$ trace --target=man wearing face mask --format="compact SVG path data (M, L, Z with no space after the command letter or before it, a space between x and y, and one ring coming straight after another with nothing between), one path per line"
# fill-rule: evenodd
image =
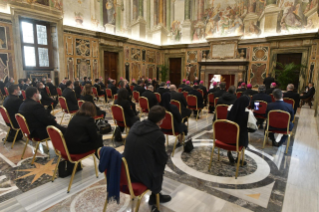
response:
M55 117L47 113L43 105L42 105L37 101L41 100L41 96L37 88L35 87L28 87L26 90L26 99L21 105L18 112L24 116L28 125L30 132L30 136L33 138L38 138L42 140L47 138L49 137L47 133L46 127L50 125L52 125L60 129L63 134L65 133L66 129L58 124L57 123Z
M62 95L66 100L69 111L75 111L79 109L78 104L78 103L75 92L74 91L74 86L72 82L70 80L66 82L66 87L63 92Z
M23 102L23 100L18 97L22 94L18 85L11 85L8 90L9 94L9 95L4 101L3 105L6 109L8 113L14 128L19 128L19 126L15 118L15 114L19 112L18 111L20 106ZM14 139L14 138L16 131L12 129L11 129L9 133L9 135L7 139L8 142L12 142ZM20 140L22 137L22 133L20 132L17 137L17 140Z
M41 104L45 106L47 106L47 111L50 115L50 113L56 106L58 102L57 100L52 100L54 99L50 98L46 91L44 84L41 82L39 82L38 85L38 89L40 93L42 98L41 99ZM53 109L52 107L53 105Z
M5 87L9 88L10 86L14 84L15 81L14 80L11 76L8 81L5 86Z

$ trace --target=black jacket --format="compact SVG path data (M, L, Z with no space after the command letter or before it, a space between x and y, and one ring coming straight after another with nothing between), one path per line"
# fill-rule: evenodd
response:
M54 100L52 98L51 99L47 93L45 88L41 89L38 90L41 92L42 99L41 97L41 104L44 105L48 105L48 106L52 104L50 103L54 103Z
M71 120L69 124L64 137L69 151L72 154L79 154L87 152L91 150L93 150L103 146L102 141L102 136L97 132L98 130L95 123L94 119L92 117L83 115L78 115L76 114Z
M185 83L181 83L183 84L180 84L179 88L183 88L185 85Z
M206 99L207 99L207 95L208 91L207 93L207 88L204 86L200 84L199 86L200 87L198 88L202 90L204 94L203 98Z
M24 84L22 90L26 90L28 86L29 88L29 85L25 84ZM21 89L21 88L20 87L20 89Z
M163 178L164 171L168 158L165 148L165 138L163 133L159 127L154 123L148 120L145 120L140 122L136 122L130 130L128 135L126 139L126 143L125 148L123 155L126 158L130 172L132 182L139 182L143 184L148 188L154 193L158 193L161 189Z
M312 97L313 97L313 96L315 93L315 88L313 87L307 90L309 91L302 96L301 97L302 99L306 99Z
M182 91L186 91L189 92L193 90L192 87L188 86L190 85L185 85L182 90Z
M189 117L191 113L191 110L187 108L187 102L183 94L178 92L172 91L169 93L171 94L171 98L172 100L176 100L180 102L181 106L182 118L186 117L187 116Z
M48 133L47 135L46 127L50 125L56 126L57 124L54 116L48 114L43 105L31 99L26 99L21 105L19 109L19 113L21 113L25 118L29 127L31 137L34 137L42 139L48 138Z
M130 104L129 100L124 100L119 103L118 100L115 100L114 104L117 104L123 108L124 112L124 114L127 126L130 127L133 125L136 120L138 120L138 118L133 110L132 108L131 110L131 102Z
M99 84L102 90L103 88L103 91L106 87L104 83L103 82L99 82Z
M145 90L141 96L142 97L146 97L148 100L149 105L149 109L151 109L153 106L158 104L158 101L155 95L152 91L148 90Z
M240 88L236 90L236 92L240 92L244 93L246 90L246 88Z
M273 90L277 88L271 88L265 91L265 93L269 95L272 94Z
M250 104L250 108L254 108L254 102L260 100L267 102L268 104L272 102L272 99L270 95L263 93L258 93L254 95L253 96Z
M294 100L295 101L294 108L294 112L296 113L298 106L299 108L300 100L300 96L299 94L292 91L288 91L282 95L284 96L282 97L286 98L290 98Z
M219 99L224 93L228 92L225 90L219 90L215 92L214 93L214 99L218 97Z
M117 94L118 90L118 89L115 85L111 84L110 85L109 83L108 88L110 88L112 92L112 95Z
M82 91L80 86L75 86L74 89L75 95L76 93L76 98L79 99L81 98L81 93Z
M211 89L207 92L210 93L214 93L221 90L220 89L219 87L215 87Z
M86 101L86 102L90 102L93 103L93 104L96 108L97 116L99 116L103 114L103 113L99 107L97 107L94 101L93 96L89 95L84 95L86 96L80 96L80 99Z
M71 89L67 87L68 88L65 88L62 94L62 95L66 100L69 111L74 111L79 109L78 104L78 103L75 92Z
M242 93L249 96L252 96L258 93L257 91L251 89L248 89L244 92Z
M7 82L5 85L5 87L9 88L10 86L14 84L15 83Z
M233 102L235 102L237 98L235 94L230 94L229 92L225 92L221 97L220 96L217 102L217 105L222 104L230 105L235 103Z
M263 83L266 87L266 90L270 89L270 86L272 82L275 82L275 79L272 77L268 77L264 79Z
M169 89L161 87L159 87L156 91L156 92L161 94L161 97L164 93L169 92Z
M97 89L98 95L102 95L106 93L101 89L101 88L99 84L94 84L94 87ZM114 94L113 93L113 89L112 92L113 96Z
M19 126L16 120L15 115L17 113L18 113L20 105L23 103L23 99L22 101L18 96L13 95L9 95L9 96L5 98L3 105L6 109L8 113L12 123L15 128L19 128Z
M204 106L203 102L203 98L200 92L194 89L192 90L187 94L192 95L193 95L197 96L197 104L198 108L203 108Z
M133 90L134 91L138 91L140 95L140 96L144 93L145 89L141 86L140 85L136 85Z
M60 83L59 86L61 88L62 92L66 89L66 85L62 83Z
M55 86L50 82L49 82L45 85L48 86L51 94L53 96L57 95L57 93L56 86ZM63 83L64 87L63 90L65 87L65 86ZM62 91L62 88L61 89Z

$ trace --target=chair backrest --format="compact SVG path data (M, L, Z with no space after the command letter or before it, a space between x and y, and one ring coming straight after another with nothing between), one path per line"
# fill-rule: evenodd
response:
M173 120L174 122L173 116L170 112L166 111L166 114L164 119L161 125L160 124L160 128L168 131L171 131L174 136L175 134L174 124Z
M108 98L112 99L112 90L110 88L106 88L106 93Z
M221 119L223 120L216 120L213 124L214 135L213 133L214 140L218 139L217 140L224 143L233 145L236 144L237 152L239 149L238 150L239 144L239 135L240 129L237 123L233 122L229 120Z
M96 87L92 87L92 89L94 96L98 97L96 96L98 96L97 88Z
M133 91L133 97L135 101L135 102L139 102L140 93L137 91Z
M182 88L178 88L178 92L181 93L182 93Z
M221 105L217 105L215 109L216 119L227 119L228 109L229 106L225 104L219 104Z
M209 93L208 96L208 100L209 106L214 106L214 94L213 93Z
M123 108L119 105L115 104L116 105L112 105L111 108L113 118L114 122L115 123L119 126L123 127L127 127L126 124L126 122Z
M116 100L118 99L118 94L116 94L113 96L115 101Z
M83 90L84 87L81 85L80 86L82 92Z
M22 95L24 100L26 100L26 94L24 90L21 90Z
M31 141L30 132L28 125L24 116L18 113L14 115L16 116L15 117L20 128L22 132L25 136L26 137L30 139Z
M83 100L78 100L78 105L80 109L82 105L83 104L86 102Z
M188 95L187 98L186 98L189 109L196 110L198 110L197 100L197 96L193 95Z
M264 101L260 100L258 100L254 102L259 102L259 110L254 110L254 114L261 115L267 114L266 113L268 103Z
M45 86L46 91L49 96L51 96L50 90L48 86Z
M242 92L237 92L236 95L237 99L241 97L242 96Z
M283 98L283 101L287 103L292 105L292 108L294 108L295 103L294 99L290 98Z
M214 100L214 105L216 106L219 99L219 97L216 97Z
M157 92L154 92L154 93L156 97L158 102L160 103L161 101L161 94Z
M289 128L290 120L291 117L289 113L285 111L281 110L270 110L268 114L267 129L269 129L269 126L273 128L286 129L287 129L287 133L289 132Z
M184 91L182 92L185 98L186 99L188 95L188 92L186 91Z
M63 158L68 160L71 161L72 161L70 157L69 153L65 140L61 131L57 128L51 125L47 127L47 132L49 136L53 146L56 152L59 152Z
M178 108L180 113L182 113L181 108L181 103L179 101L175 100L171 100L170 103L173 105L177 106L177 108Z
M56 88L58 96L62 96L62 92L61 88L58 87Z
M131 91L133 91L134 87L132 84L130 87Z
M0 106L0 112L6 124L10 124L8 125L13 126L11 122L10 116L9 115L5 107L4 106Z
M197 89L197 90L202 96L204 99L204 93L202 89Z
M272 101L272 102L276 102L275 101L273 94L270 94Z
M141 108L143 112L149 112L149 103L147 98L145 97L140 97L139 99L139 103Z
M61 107L64 112L68 112L69 114L69 111L66 100L64 97L60 96L59 95L58 99Z
M6 97L7 96L9 96L9 93L7 87L4 87Z

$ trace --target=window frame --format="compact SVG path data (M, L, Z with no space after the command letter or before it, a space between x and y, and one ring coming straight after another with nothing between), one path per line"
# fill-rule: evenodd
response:
M26 18L20 18L19 23L20 21L20 37L21 47L22 57L23 69L26 70L53 70L52 51L52 43L50 37L51 39L51 32L50 23ZM33 28L34 42L33 44L29 43L24 43L23 38L22 22L27 22L33 24ZM24 46L34 47L35 51L36 66L27 66L25 65L25 61ZM37 24L40 25L46 26L47 30L47 45L39 44L38 43L37 31L36 26ZM48 50L49 66L47 67L41 67L39 63L39 55L38 48L47 48Z

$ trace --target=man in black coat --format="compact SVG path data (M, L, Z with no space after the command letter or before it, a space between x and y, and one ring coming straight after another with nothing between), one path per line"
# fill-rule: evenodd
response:
M244 82L242 82L240 86L240 88L238 88L236 92L245 92L246 90L246 83Z
M287 92L283 94L284 99L285 98L289 98L293 99L295 103L294 106L294 112L296 115L297 108L299 107L300 99L300 95L298 93L294 92L294 85L292 84L288 84L287 87Z
M112 95L117 94L118 90L118 88L116 86L116 80L112 80L110 84L109 83L108 88L110 88L112 92Z
M73 89L74 89L74 85L73 84L70 80L66 82L66 87L63 92L62 95L66 100L69 111L74 111L79 110L78 101L76 97L76 95Z
M176 87L173 83L171 86L170 84L170 90L171 98L172 100L176 100L180 102L181 106L181 110L182 114L181 113L182 118L186 117L190 117L191 113L191 110L186 107L188 106L185 98L183 94L176 91Z
M231 86L228 88L228 92L224 92L219 98L217 102L217 105L222 104L230 105L234 103L235 102L237 98L235 94L235 86Z
M165 108L158 105L151 109L148 115L148 119L137 122L133 125L126 139L126 143L123 155L126 158L130 172L131 181L141 183L147 187L152 193L149 200L149 204L152 205L152 211L158 211L156 207L156 194L160 193L162 189L164 171L168 158L165 147L165 137L160 128L161 125L165 116ZM160 201L162 203L172 200L170 196L160 194Z
M26 98L27 98L21 105L18 112L24 116L28 125L30 132L30 136L33 138L38 138L42 140L47 138L49 137L47 133L46 127L50 125L52 125L56 127L62 131L63 134L65 132L65 128L57 124L55 117L51 115L46 113L44 106L37 102L41 100L40 98L40 94L37 88L35 87L28 87L26 90Z
M265 93L269 95L273 93L272 92L276 89L277 84L275 82L271 83L270 88L271 89L266 89Z
M252 96L258 93L257 91L252 90L252 85L251 84L247 84L247 90L244 92L242 93L248 96Z
M62 93L66 87L66 81L68 80L64 79L63 79L61 83L59 85L60 89L61 87Z
M213 88L209 89L208 94L211 93L212 93L216 92L220 90L220 87L217 86L217 82L213 82Z
M205 102L205 106L206 105L207 97L207 92L208 94L207 89L203 84L205 82L201 81L200 80L199 89L201 89L202 90L204 94L203 98Z
M258 88L259 93L252 96L252 99L250 104L250 108L254 108L254 105L256 101L264 101L268 103L268 104L272 102L272 100L271 96L265 93L266 88L265 85L260 85ZM263 129L263 125L264 119L257 119L257 125L259 125L259 129Z
M314 85L313 83L309 83L308 88L306 93L305 93L300 96L300 99L304 99L311 98L314 96L315 92L315 88L313 87Z
M49 78L47 78L47 80L46 87L47 85L50 91L50 93L52 96L56 96L57 94L56 85L55 87L52 83L52 80Z
M146 89L141 96L142 97L146 97L148 100L149 105L149 109L150 109L154 106L158 104L158 101L153 91L154 89L152 85L150 85L147 87L147 91Z
M271 74L268 74L268 77L265 78L263 82L263 83L266 87L266 90L269 90L270 88L271 83L275 82L275 80L272 76L271 78Z
M19 88L21 89L24 90L28 89L26 88L29 87L31 83L29 79L24 79L24 83L23 88Z
M38 89L41 95L41 103L42 105L47 106L47 111L49 115L52 110L52 105L54 110L54 108L55 108L58 102L58 100L53 100L47 93L46 88L45 90L45 85L41 82L39 82L38 85Z
M105 99L106 101L107 99L106 94L104 90L101 89L101 86L99 82L99 79L95 79L95 83L94 86L97 90L98 95L104 95Z
M20 90L23 90L25 82L24 83L24 79L20 79L19 78L18 83Z
M43 83L43 85L46 85L46 77L42 77L41 81L39 81Z
M179 88L184 88L186 80L187 79L183 79L182 82L182 84L180 84Z
M161 94L161 96L165 93L170 91L168 90L170 89L166 88L165 82L161 82L163 83L160 83L160 87L156 90L156 92Z
M99 84L101 88L101 89L105 90L106 87L104 83L103 84L103 80L101 76L99 79Z
M8 81L5 85L5 87L9 88L10 86L14 84L15 81L14 80L12 77L9 77Z
M182 91L186 91L189 92L193 90L191 86L190 88L190 81L186 81L186 83L182 90Z
M219 90L217 89L215 90L218 90L213 93L214 95L214 99L218 97L219 99L224 93L228 92L224 89L226 89L226 84L225 82L221 82L219 86ZM209 106L209 113L213 113L214 112L214 108L213 106Z
M145 90L143 86L143 81L142 80L138 80L138 85L135 86L133 90L134 91L138 91L140 95L141 96L144 92Z
M203 102L203 98L200 92L196 90L199 88L197 85L194 85L192 90L187 94L191 95L195 95L197 98L197 106L198 108L203 108L204 106ZM194 111L194 115L195 117L197 116L197 112L199 112L200 114L201 109L199 111L195 110L192 111Z
M15 115L17 113L18 113L20 105L23 103L23 100L18 97L22 94L18 85L11 85L8 90L9 94L9 96L5 98L3 105L6 109L10 118L11 122L13 125L13 127L17 129L20 128L16 120ZM16 131L12 129L11 129L9 133L9 135L7 139L8 142L13 142ZM19 133L17 137L17 140L20 140L22 137L22 133ZM11 127L10 124L7 124L7 125Z

